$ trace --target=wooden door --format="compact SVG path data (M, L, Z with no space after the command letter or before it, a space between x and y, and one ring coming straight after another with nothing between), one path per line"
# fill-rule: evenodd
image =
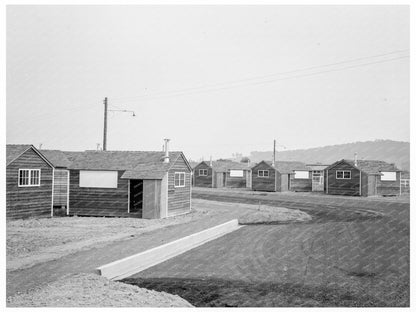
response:
M140 217L142 216L143 198L143 180L130 180L130 213L138 213Z
M313 171L312 172L312 191L317 192L323 192L324 190L324 178L323 171L319 170L315 170Z

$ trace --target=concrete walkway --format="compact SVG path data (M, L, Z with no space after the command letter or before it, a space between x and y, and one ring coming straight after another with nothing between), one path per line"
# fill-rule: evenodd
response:
M144 233L138 237L127 240L110 243L104 247L91 249L78 252L59 259L42 263L29 268L7 272L7 288L6 292L7 296L12 296L52 282L67 274L86 273L94 272L97 267L111 262L175 240L234 219L238 212L231 210L215 215L209 215L201 219L187 223L165 227L151 232Z

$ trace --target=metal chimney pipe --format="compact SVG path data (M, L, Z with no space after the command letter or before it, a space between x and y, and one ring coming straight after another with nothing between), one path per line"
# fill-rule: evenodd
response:
M358 156L356 151L354 154L354 165L357 166L358 166Z
M169 163L169 154L168 141L169 143L170 139L164 139L165 143L165 149L164 147L165 154L164 159L164 163Z
M212 156L210 156L210 167L212 167Z

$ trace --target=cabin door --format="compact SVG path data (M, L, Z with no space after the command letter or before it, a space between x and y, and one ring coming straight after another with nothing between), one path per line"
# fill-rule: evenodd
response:
M312 172L312 191L317 192L323 192L324 190L324 178L323 171L319 170L315 170L313 171Z
M142 217L143 199L143 180L130 180L130 201L129 212L131 213L135 213L139 214L139 217Z

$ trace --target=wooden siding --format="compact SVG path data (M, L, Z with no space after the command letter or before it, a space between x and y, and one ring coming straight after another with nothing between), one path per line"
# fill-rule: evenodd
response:
M343 195L360 196L360 172L359 170L344 162L342 162L328 170L328 175L327 179L328 185L327 193L334 195ZM336 179L336 170L351 170L351 179Z
M295 174L291 174L290 177L290 191L301 192L311 192L312 190L312 172L309 172L309 177L306 179L295 179Z
M226 174L226 185L224 186L231 188L246 188L247 186L247 180L248 172L247 170L243 170L243 177L232 177L230 176L230 172L229 170Z
M276 170L268 165L264 163L259 163L258 165L252 168L252 189L255 191L276 191ZM269 170L269 177L258 177L258 170Z
M212 168L204 163L201 163L195 167L194 170L194 185L197 187L207 187L212 188L213 186L213 172ZM208 171L208 175L206 176L199 176L199 169L207 169Z
M191 211L191 193L191 172L186 164L185 160L181 156L171 168L168 173L168 216L172 216L182 214ZM175 172L185 172L185 187L174 187L174 178Z
M153 219L160 218L161 200L161 191L162 187L161 186L162 180L143 180L143 213L142 217L146 219Z
M67 170L59 170L55 169L54 174L54 179L53 200L53 205L56 206L67 206L68 192L68 177L69 171Z
M97 216L135 216L132 214L128 214L128 186L129 180L120 178L124 171L118 171L118 188L101 188L79 187L79 170L70 170L70 195L69 214L72 215Z
M388 195L399 195L400 193L400 172L396 172L396 181L381 181L381 176L377 176L376 178L377 188L377 195L387 196Z
M12 219L33 217L50 216L51 214L52 196L52 184L53 170L33 149L29 149L19 157L6 167L6 217ZM19 169L40 169L40 186L20 187L18 185L18 181Z

